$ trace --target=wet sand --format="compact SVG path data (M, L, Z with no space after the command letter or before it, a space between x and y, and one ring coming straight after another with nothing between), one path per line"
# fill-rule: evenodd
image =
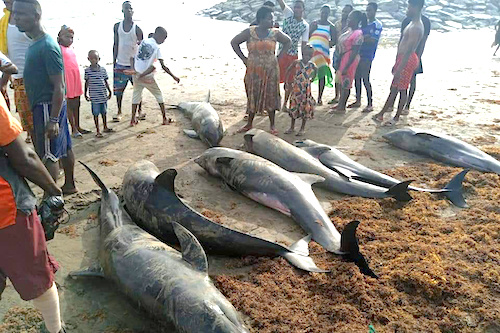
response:
M210 273L219 287L245 315L254 332L330 332L337 327L341 331L367 331L370 323L380 332L445 331L497 331L499 292L498 264L500 260L498 230L498 176L473 173L467 177L466 186L471 209L459 211L446 202L426 195L416 195L416 200L402 208L391 199L377 200L350 198L315 189L316 194L339 229L351 219L358 218L362 223L359 229L360 247L382 279L378 281L362 276L354 266L326 254L315 244L311 247L318 264L333 270L329 275L308 275L292 269L284 260L210 258ZM291 219L233 193L191 161L206 149L202 143L184 136L182 129L190 127L189 122L179 111L168 111L177 123L162 127L159 109L151 95L145 91L144 107L149 117L135 128L129 128L127 116L121 123L109 125L117 132L98 139L91 134L73 142L75 155L98 173L108 186L119 190L124 173L131 164L144 158L154 162L160 170L175 166L179 172L176 189L188 203L207 214L215 214L220 221L239 230L289 244L303 236L303 232ZM418 89L411 114L403 119L400 126L408 125L442 131L486 149L497 149L500 136L500 107L497 93L500 82L500 58L491 58L489 30L455 33L432 33L424 57L424 74L418 77ZM155 322L117 291L112 284L98 279L72 280L67 278L68 272L91 265L96 259L98 240L96 216L99 196L96 186L81 166L76 165L76 176L79 193L66 199L71 218L69 224L61 228L48 248L63 266L57 275L64 319L72 332L174 332L171 328ZM215 39L193 35L179 47L181 36L173 34L165 45L166 63L181 80L179 86L164 72L157 75L168 104L203 100L210 88L212 103L225 123L228 133L222 142L223 146L241 149L243 142L242 134L233 134L243 123L246 101L243 83L244 69L241 61L234 56L228 41L245 25L195 18L213 31ZM328 116L328 106L317 107L315 119L308 123L306 138L337 147L363 164L378 170L392 170L399 178L416 179L417 184L428 186L443 184L458 170L437 166L430 160L393 148L380 137L389 130L373 123L370 117L354 109L344 116ZM28 321L22 322L30 303L21 301L9 283L0 303L1 332L38 332L36 315L30 330ZM395 38L385 38L373 65L374 109L381 109L387 95L395 53ZM277 125L281 138L291 142L297 137L282 134L289 126L288 114L277 114ZM82 102L82 127L94 130L89 103ZM447 302L441 304L443 316L437 319L431 316L437 305L434 294L447 292ZM489 298L479 306L463 309L463 297L484 299L485 292ZM308 307L320 299L335 304L336 312L325 313L333 308ZM284 297L296 306L295 311L278 308L276 303ZM255 127L268 130L268 118L256 117ZM124 102L126 115L130 112L131 88L126 91ZM397 294L403 302L417 299L409 306L387 299ZM472 266L474 273L465 266L452 273L454 262ZM428 242L428 235L418 231L426 228L438 241ZM113 99L109 104L109 115L116 113L116 105ZM440 325L438 321L465 323L461 326ZM324 100L332 99L333 91L327 88ZM470 236L471 229L482 229L481 233ZM456 254L464 249L457 245L470 246L462 255ZM433 234L440 227L443 235ZM432 259L435 253L443 262ZM474 289L463 291L470 284Z

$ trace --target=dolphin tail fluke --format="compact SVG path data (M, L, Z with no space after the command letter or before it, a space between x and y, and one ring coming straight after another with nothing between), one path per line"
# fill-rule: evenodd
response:
M358 267L363 274L374 278L379 278L370 268L366 260L363 255L359 250L359 245L356 233L357 228L360 222L358 221L352 221L346 225L342 233L341 238L341 252L344 252L343 257L349 261L354 262Z
M462 183L465 177L469 170L464 170L457 175L448 183L444 189L449 191L444 193L447 198L451 202L456 206L462 208L467 208L468 206L463 195L462 187Z
M109 190L96 173L92 170L85 164L83 162L79 161L90 174L93 179L97 185L101 188L103 194L105 195L109 195Z
M408 180L410 181L405 181L395 185L390 188L386 193L388 195L394 197L397 201L407 202L412 200L412 196L408 193L409 189L408 190L409 185L414 181L412 180Z

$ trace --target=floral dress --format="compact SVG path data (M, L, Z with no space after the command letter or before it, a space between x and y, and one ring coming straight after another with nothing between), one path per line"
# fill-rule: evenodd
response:
M347 65L351 56L353 46L361 46L363 43L363 32L359 29L353 30L349 28L349 29L340 36L338 42L339 50L341 57L341 61L339 69L337 73L340 77L340 82L342 89L350 89L352 86L352 82L354 81L355 75L360 58L359 54L357 54L355 59L349 67L346 75L342 75L343 70Z
M279 88L279 70L278 61L276 55L276 37L277 29L270 29L268 35L264 38L260 38L257 34L256 27L250 27L250 38L247 43L247 47L249 53L248 57L246 74L244 79L247 97L247 113L251 114L258 113L262 113L264 110L271 111L279 110L281 98Z
M311 93L311 80L317 71L317 67L312 61L304 65L301 61L296 61L295 66L295 73L292 85L292 91L290 97L289 115L294 119L300 118L305 119L311 119L314 115L314 107L316 103Z

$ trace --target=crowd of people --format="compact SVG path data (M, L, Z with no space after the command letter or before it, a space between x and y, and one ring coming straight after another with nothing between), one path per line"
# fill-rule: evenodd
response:
M295 133L294 126L296 119L302 119L302 125L296 136L304 135L307 120L313 118L315 105L323 105L323 95L326 87L332 87L335 83L335 97L328 103L332 105L330 112L334 114L345 114L347 109L360 108L362 103L362 87L365 87L368 102L362 112L368 113L373 111L373 93L370 74L382 31L382 23L375 17L379 6L374 2L368 3L365 11L354 10L353 6L347 5L343 8L340 20L334 23L330 22L331 8L327 3L320 9L320 18L309 25L303 18L305 7L304 1L296 0L292 8L285 4L283 0L278 0L284 19L281 26L274 23L274 3L268 1L256 12L256 22L233 38L231 44L235 52L246 66L245 85L247 96L247 123L237 132L245 132L251 129L255 115L269 114L271 134L278 134L275 124L275 112L281 109L291 116L291 126L284 134ZM384 113L392 112L398 93L400 97L397 112L394 118L383 124L390 127L398 122L401 115L407 115L416 89L416 75L423 72L421 59L431 27L429 19L422 14L425 0L408 0L407 18L402 23L396 62L393 69L393 78L388 99L382 110L372 118L377 122L383 122ZM318 80L319 89L317 101L311 95L311 84ZM354 82L356 98L354 103L346 105ZM248 56L243 55L240 45L247 42ZM284 98L282 106L279 83L284 83ZM276 57L276 46L279 42L278 53ZM299 61L299 47L301 51L301 58Z

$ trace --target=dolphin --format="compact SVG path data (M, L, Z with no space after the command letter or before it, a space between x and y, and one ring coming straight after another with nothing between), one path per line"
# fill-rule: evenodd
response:
M293 172L313 174L323 177L325 181L317 184L318 186L330 191L356 196L371 198L380 198L393 197L399 201L410 201L412 198L408 192L408 187L411 181L407 181L396 184L389 189L361 181L353 177L356 175L348 170L339 168L332 170L323 165L322 163L301 149L296 147L281 139L264 131L257 129L253 129L244 134L246 148L247 150L267 159L288 171Z
M353 222L345 228L341 236L323 209L311 188L312 183L324 181L324 177L308 174L293 174L271 162L256 158L253 154L225 149L212 148L207 150L194 161L212 175L221 178L227 186L253 200L293 218L313 239L328 251L336 254L347 255L347 258L355 262L363 273L372 277L376 277L359 251L355 234L357 224Z
M491 156L471 145L448 135L431 131L412 128L403 128L388 133L382 136L396 147L415 153L427 156L441 162L455 166L469 169L473 169L484 172L500 174L500 162Z
M106 187L96 174L84 164L94 180L102 189L99 217L100 227L100 246L99 257L100 267L83 271L70 273L70 276L101 276L112 281L130 298L159 320L171 322L179 332L220 332L235 333L248 332L239 315L232 305L212 283L208 275L208 265L206 255L197 239L186 229L179 224L173 222L173 228L181 246L181 253L163 243L134 224L127 212L121 208L117 195Z
M353 178L364 182L383 187L391 187L400 183L400 181L392 177L368 168L353 160L337 149L323 144L317 143L311 140L299 140L294 142L295 147L299 147L320 161L324 165L332 170L345 169L355 174ZM439 194L443 194L455 205L462 208L467 207L462 191L462 183L468 170L464 170L457 175L442 189L427 189L411 186L408 187L409 190L432 193Z
M206 102L183 102L173 107L183 112L191 121L194 130L184 130L184 133L190 137L200 139L210 147L214 147L218 146L224 135L224 126L216 110L212 106L209 101L210 99L210 90L205 101Z
M235 230L212 221L195 210L181 200L175 192L175 179L178 172L173 168L160 173L154 164L148 161L139 161L129 168L124 177L122 191L127 210L134 219L138 225L163 241L170 243L175 242L173 222L177 222L193 233L207 252L232 256L282 256L297 268L312 272L327 272L318 268L309 256L308 244L311 239L310 235L292 245L288 248L273 242L241 232ZM212 148L224 150L226 148Z

